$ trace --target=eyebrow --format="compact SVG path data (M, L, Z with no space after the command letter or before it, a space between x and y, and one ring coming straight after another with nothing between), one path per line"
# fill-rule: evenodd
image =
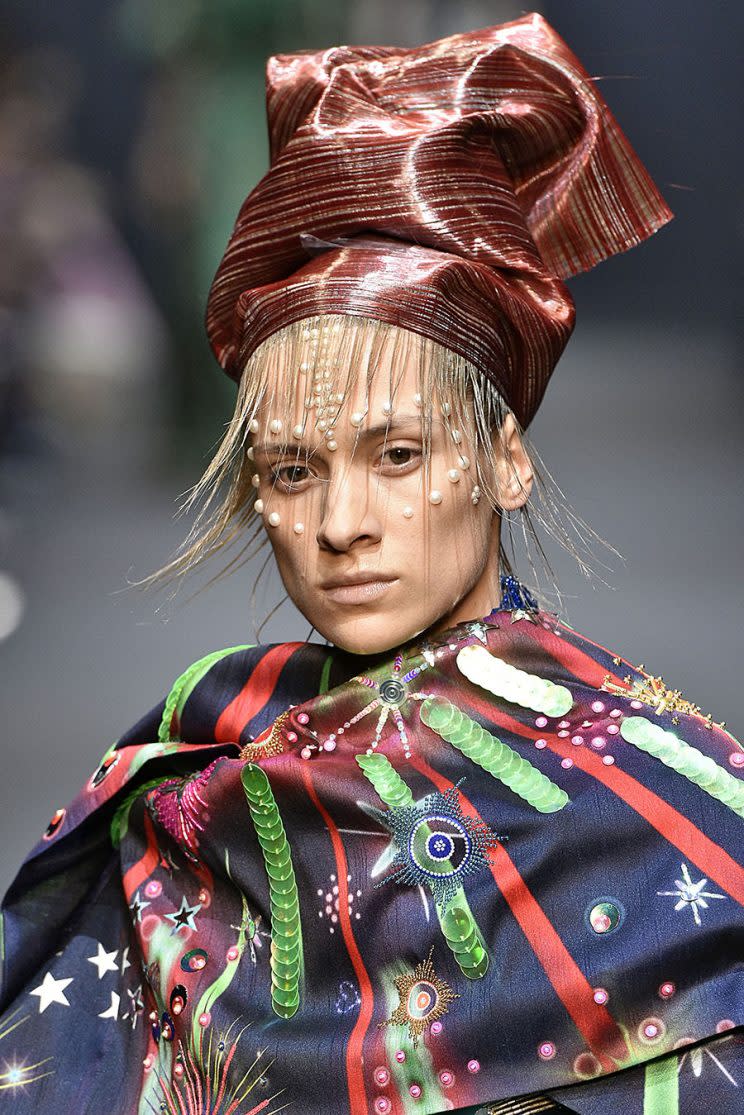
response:
M359 429L358 434L359 441L370 440L386 433L390 436L397 432L401 432L415 428L420 431L421 425L421 416L417 414L410 414L392 418L365 429ZM302 449L301 441L296 441L291 445L280 443L260 443L253 446L254 453L262 452L266 454L271 453L285 454L291 449Z

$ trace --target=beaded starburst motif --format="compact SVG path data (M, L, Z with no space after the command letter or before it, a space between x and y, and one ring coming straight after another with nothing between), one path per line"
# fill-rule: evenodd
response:
M436 976L431 960L433 951L433 947L426 960L419 962L414 969L397 977L394 982L399 996L399 1003L390 1018L379 1024L380 1026L395 1025L407 1026L413 1045L417 1046L420 1036L429 1025L447 1013L449 1006L459 995L453 991L445 981Z
M658 715L665 712L699 715L704 720L707 728L712 728L713 722L711 714L704 715L698 705L684 698L682 691L668 687L661 676L645 675L642 680L633 679L631 675L626 675L623 680L629 688L624 688L611 682L609 674L606 674L602 684L602 689L651 706ZM722 729L725 725L725 720L716 725ZM679 723L678 719L673 716L673 723ZM637 668L643 671L643 664Z

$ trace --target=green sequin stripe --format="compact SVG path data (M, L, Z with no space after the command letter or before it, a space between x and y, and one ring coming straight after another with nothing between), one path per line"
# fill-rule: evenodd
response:
M621 720L620 733L626 741L657 758L666 765L682 775L728 807L740 817L744 817L744 783L731 774L709 757L671 732L641 716L632 716Z
M266 774L259 766L249 763L243 767L241 778L252 819L263 855L269 886L272 937L270 962L272 975L271 990L273 1011L279 1016L286 1019L295 1015L299 1005L299 987L303 963L302 942L298 892L289 845L278 808Z
M485 647L474 644L465 647L457 654L456 663L461 673L479 687L510 702L553 717L564 716L573 706L573 698L569 688L515 667L489 652Z
M481 934L461 886L443 910L434 904L444 937L460 969L467 978L474 979L483 978L489 966L489 956ZM390 808L414 805L412 792L384 755L375 753L370 755L357 755L356 760L367 778L371 782L382 801Z
M229 655L241 651L252 649L253 645L249 644L227 648L211 653L192 664L185 672L181 674L172 687L166 700L158 734L159 742L171 742L171 726L173 715L178 707L179 714L196 685L200 681L216 662Z
M542 813L556 812L571 801L567 794L528 761L445 699L431 696L420 705L421 720L436 733Z

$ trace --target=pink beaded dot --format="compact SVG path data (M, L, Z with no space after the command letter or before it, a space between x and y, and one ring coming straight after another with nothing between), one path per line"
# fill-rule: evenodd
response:
M602 758L602 763L608 766L614 764L615 760L613 755L603 755Z
M547 741L543 738L536 739L534 744L536 748L540 749L544 749L547 745Z
M631 706L635 709L639 709L643 707L643 703L641 701L637 700L632 700L631 702Z
M226 955L226 959L230 962L237 960L240 954L237 946L233 945L228 948Z
M389 1083L390 1077L389 1071L383 1066L378 1066L374 1072L374 1077L375 1081L379 1086L384 1087Z
M557 1052L555 1044L551 1041L543 1041L538 1047L538 1054L542 1060L549 1060L554 1058Z
M571 741L573 745L578 746L582 745L584 741L581 735L578 734L571 737Z
M596 749L603 749L606 745L606 740L604 736L599 735L592 737L590 742L592 747Z
M450 1070L444 1069L439 1074L439 1080L444 1088L449 1088L453 1086L455 1079L454 1075Z
M299 724L306 725L309 721L309 714L302 712L297 714L297 720Z
M149 1071L152 1066L153 1060L153 1056L148 1054L143 1061L143 1066L145 1071Z
M560 729L565 729L570 727L570 722L564 719L559 722L558 727Z
M162 884L156 880L150 880L146 885L144 889L147 898L157 898L162 892Z
M731 766L738 768L744 767L744 752L736 751L731 753L728 760Z
M660 1018L654 1017L650 1017L643 1020L638 1027L638 1035L641 1040L646 1043L654 1043L660 1040L664 1035L666 1031L666 1027L664 1023Z
M607 1003L609 999L609 995L606 989L600 987L594 989L593 994L594 1001L602 1006Z
M545 727L548 723L548 718L544 716L540 716L536 718L535 723L537 727Z
M620 717L622 714L622 710L618 709L619 708L615 708L610 711L609 715L614 718Z
M668 999L672 997L676 990L676 986L674 982L670 981L665 981L659 986L658 991L659 996L664 999Z
M422 1093L422 1089L420 1085L416 1083L412 1083L409 1087L409 1093L413 1099L419 1099Z
M405 1051L401 1050L397 1050L395 1054L395 1058L398 1063L404 1063L406 1059Z
M331 752L336 749L336 744L335 740L329 739L324 742L323 747L326 752Z
M184 1067L182 1063L178 1062L174 1066L174 1075L179 1078L183 1077L184 1073Z
M436 1020L431 1024L430 1031L433 1035L438 1035L442 1032L443 1026L442 1021Z
M618 725L614 724L610 724L607 728L608 734L614 735L618 734L619 730Z
M716 1025L716 1032L720 1033L735 1028L736 1024L733 1020L729 1019L721 1019Z
M381 1096L376 1098L374 1106L376 1112L380 1115L387 1115L392 1109L391 1101L387 1097Z
M569 737L570 733L568 730L565 729L557 731L557 736L563 738Z
M288 731L286 734L286 738L289 743L296 743L298 739L297 733L293 731Z
M306 760L309 760L312 754L312 750L308 745L302 748L300 753L302 758Z
M480 1070L480 1062L476 1059L470 1059L467 1064L467 1070L472 1074L477 1074Z
M210 1024L211 1020L211 1012L202 1012L198 1018L198 1022L201 1027L206 1028Z
M561 766L565 769L570 769L574 764L572 759L568 758L561 759Z
M591 707L594 712L599 713L605 710L605 704L601 701L597 700L592 703Z

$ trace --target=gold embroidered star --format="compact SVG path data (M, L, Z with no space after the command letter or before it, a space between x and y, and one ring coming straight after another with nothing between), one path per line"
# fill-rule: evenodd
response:
M633 679L631 675L626 675L623 680L629 688L624 688L611 682L609 673L603 680L602 689L649 705L659 715L664 712L699 715L705 722L705 726L710 729L713 725L712 716L702 714L699 706L684 698L681 691L668 687L662 677L647 675L642 679ZM679 723L678 717L672 716L673 723ZM725 721L716 726L724 727ZM640 665L637 669L642 670L644 666Z
M415 1048L421 1035L428 1026L447 1013L450 1003L460 996L454 992L445 981L437 977L431 962L433 947L426 960L422 961L411 971L397 977L394 982L400 998L399 1004L393 1012L390 1018L379 1024L380 1026L395 1025L404 1025L408 1027L409 1034Z

